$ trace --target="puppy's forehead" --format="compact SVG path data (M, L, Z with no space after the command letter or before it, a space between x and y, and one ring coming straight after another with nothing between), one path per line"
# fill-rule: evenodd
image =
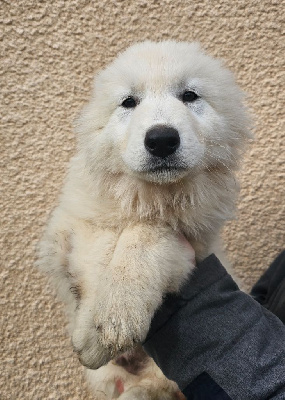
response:
M145 90L159 91L174 87L186 85L189 80L207 78L209 60L215 61L204 54L197 43L190 43L167 41L158 43L152 42L145 42L139 43L129 48L115 59L99 76L103 82L107 82L111 80L114 84L118 85L139 91L147 91ZM204 68L200 68L203 63ZM213 68L210 73L213 74Z

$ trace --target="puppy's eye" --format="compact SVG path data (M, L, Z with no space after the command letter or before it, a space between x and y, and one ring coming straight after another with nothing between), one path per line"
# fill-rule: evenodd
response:
M125 108L135 108L137 104L137 101L132 97L131 96L127 97L122 103L121 106Z
M185 91L182 96L182 101L186 103L195 102L193 101L197 100L199 96L194 92L192 91Z

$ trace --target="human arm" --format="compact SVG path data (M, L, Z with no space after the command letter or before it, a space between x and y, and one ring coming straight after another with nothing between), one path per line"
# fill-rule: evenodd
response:
M226 397L210 397L210 392L207 399L260 400L271 399L280 400L285 398L285 328L281 321L271 313L265 309L248 295L239 290L237 286L215 256L211 255L198 265L178 296L171 295L166 298L164 304L155 315L147 338L144 344L144 348L154 359L168 378L176 381L189 399L196 398L191 396L191 384L203 374L207 374L217 386L223 390Z

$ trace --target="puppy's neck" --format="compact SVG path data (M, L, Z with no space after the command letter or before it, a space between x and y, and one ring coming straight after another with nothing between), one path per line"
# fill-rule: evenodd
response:
M188 236L199 238L208 233L216 234L228 219L232 219L234 212L236 195L238 187L232 172L219 169L205 170L194 176L186 177L179 182L166 185L160 185L148 182L126 174L114 174L99 170L94 174L90 173L83 165L78 169L78 159L71 167L63 195L71 205L70 210L77 213L77 217L90 220L94 224L107 227L122 227L127 224L145 221L152 224L165 223L171 226L176 230L182 231Z

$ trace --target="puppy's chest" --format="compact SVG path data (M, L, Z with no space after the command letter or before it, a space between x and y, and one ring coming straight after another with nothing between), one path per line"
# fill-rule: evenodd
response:
M199 243L205 247L211 240L211 235L201 226L192 218L181 220L177 215L173 215L169 218L162 219L161 216L154 216L142 218L136 215L128 216L118 216L110 215L112 216L105 215L98 218L94 218L88 221L86 221L93 233L97 234L100 232L110 231L119 236L127 228L138 226L145 227L150 231L158 227L170 227L177 235L181 234L185 236L188 241L192 244Z

